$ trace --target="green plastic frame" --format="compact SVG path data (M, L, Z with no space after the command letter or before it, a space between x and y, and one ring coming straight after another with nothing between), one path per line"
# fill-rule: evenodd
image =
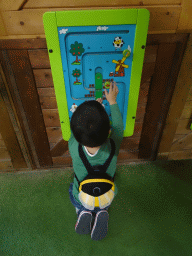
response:
M44 13L43 18L44 27L52 74L56 97L60 120L63 139L67 142L70 138L71 134L66 94L62 65L58 33L57 27L70 26L92 26L113 25L136 24L136 29L133 53L132 70L130 84L130 89L126 123L126 127L124 131L124 137L132 136L134 132L134 128L136 115L139 92L142 72L145 50L150 14L148 10L144 9L113 9L111 10L98 10L68 11L48 12Z

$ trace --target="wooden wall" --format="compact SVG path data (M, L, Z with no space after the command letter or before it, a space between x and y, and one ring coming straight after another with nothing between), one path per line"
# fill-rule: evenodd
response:
M51 72L49 60L47 50L30 50L29 55L35 79L40 100L47 133L50 144L50 148L53 149L62 139L62 135L60 126L59 117L56 101ZM143 122L148 95L150 81L152 75L154 71L157 52L158 46L151 46L153 45L147 47L146 52L144 63L144 69L139 98L139 105L138 105L136 122L134 135L129 140L125 139L122 145L122 159L126 158L138 160L139 143L140 139ZM58 149L58 153L63 155L58 156L54 156L55 154L53 152L53 164L55 165L64 164L66 160L66 156L70 155L68 151L64 155Z
M192 81L191 77L192 71L192 34L190 36L182 63L172 99L171 101L169 110L165 125L161 139L158 152L158 158L161 159L173 160L182 159L192 159L192 85L191 87Z
M50 65L46 43L45 39L18 39L14 40L0 40L0 61L4 69L4 72L16 112L18 123L20 122L21 132L25 138L28 151L23 153L24 158L28 154L29 159L26 165L33 168L68 166L72 164L68 149L68 143L63 140L61 130ZM177 106L178 99L183 103L183 97L177 97L177 101L171 101L175 95L181 95L178 91L180 86L176 86L178 76L188 39L188 34L166 34L162 35L148 35L139 96L135 127L133 136L123 139L118 158L118 163L137 162L148 160L154 160L158 157L169 157L165 152L169 154L170 150L161 149L158 153L158 148L164 141L167 146L167 137L162 137L163 131L174 136L176 132L172 129L166 130L166 124L170 104ZM184 97L188 98L187 85L182 87ZM180 104L179 111L183 111L185 104ZM171 122L175 122L175 116L170 114ZM190 56L189 51L187 47L185 56ZM173 138L170 142L170 147L174 143ZM10 147L10 154L12 154L13 147ZM13 167L16 168L16 163L13 161ZM185 157L189 158L191 157L188 153ZM176 159L184 158L182 155ZM189 71L184 66L183 70ZM188 62L192 61L188 57ZM188 130L186 133L192 134ZM190 46L190 40L187 45ZM21 106L18 105L22 102Z
M120 0L114 1L108 0L104 1L100 0L95 1L93 0L78 0L74 1L68 0L63 1L61 0L54 1L50 0L40 0L42 1L34 0L10 0L8 1L0 0L0 38L13 38L45 38L42 18L44 13L48 11L71 10L71 9L80 10L86 9L121 8L147 8L150 12L149 34L176 33L191 33L192 29L192 21L191 17L192 13L192 4L191 0Z
M51 11L74 9L123 8L147 8L150 12L150 22L138 104L134 134L129 138L124 138L121 147L117 163L135 162L159 159L185 159L192 158L191 146L192 142L192 134L190 127L192 120L192 92L191 85L192 79L190 75L192 66L192 43L190 34L192 30L192 4L190 0L156 0L136 1L131 0L105 1L98 0L97 2L84 0L78 1L54 1L20 0L10 1L0 1L0 63L4 70L11 97L15 108L14 115L18 125L15 129L15 140L17 145L14 149L8 145L10 140L6 142L6 147L3 141L3 133L0 139L0 151L1 159L6 152L7 165L3 168L10 169L18 169L18 166L26 166L30 169L48 167L71 166L72 162L69 154L67 142L63 141L53 83L44 32L42 16L44 12ZM14 154L20 151L19 161L15 161ZM35 106L34 112L29 108L29 104ZM0 126L0 132L6 130ZM5 103L4 108L10 108ZM4 166L1 162L0 169Z

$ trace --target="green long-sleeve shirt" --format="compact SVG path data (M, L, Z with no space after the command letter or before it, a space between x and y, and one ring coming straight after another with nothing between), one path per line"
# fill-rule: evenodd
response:
M115 105L110 105L111 115L112 118L111 133L110 137L114 140L116 148L115 154L110 164L106 173L112 177L115 175L117 159L117 157L119 153L120 145L123 139L123 121L121 113L119 109L118 104L113 104ZM76 140L72 132L71 131L71 136L68 142L69 150L72 160L73 164L73 168L76 175L80 182L88 175L88 173L79 155L78 148L79 143ZM94 156L90 156L84 146L82 147L85 154L89 162L92 166L100 164L101 165L103 165L110 155L111 149L110 139L108 138L106 142L102 145L98 151ZM78 183L76 179L77 178L74 178L73 189L73 195L77 201L81 204L78 197L79 192L78 187ZM115 185L115 197L117 193L118 192L116 184Z

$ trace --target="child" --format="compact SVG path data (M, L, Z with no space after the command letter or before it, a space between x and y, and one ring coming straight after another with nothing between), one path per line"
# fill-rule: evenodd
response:
M88 169L87 165L94 169L94 173L99 170L101 165L105 166L107 170L105 175L108 175L112 181L116 170L117 157L119 153L120 145L123 139L123 120L118 106L116 100L117 95L119 91L116 83L110 85L109 94L105 89L105 96L110 105L112 121L112 129L110 129L110 123L108 115L102 105L102 100L100 99L91 101L87 101L81 104L72 115L70 126L71 126L71 137L68 143L70 154L72 158L73 166L75 175L74 182L70 184L69 193L71 202L75 206L78 219L75 228L76 232L80 234L87 234L91 233L91 238L94 240L101 240L107 235L109 215L107 211L111 202L105 205L97 207L95 201L92 206L91 204L93 197L90 197L90 203L87 198L84 203L81 199L79 189L80 182L82 182L88 174ZM113 195L112 200L117 193L117 188L114 184L114 192L110 191L108 195ZM91 223L93 220L93 227L91 231ZM106 189L106 182L103 188ZM93 189L100 189L97 187ZM95 190L94 193L99 192ZM81 196L86 195L82 193Z

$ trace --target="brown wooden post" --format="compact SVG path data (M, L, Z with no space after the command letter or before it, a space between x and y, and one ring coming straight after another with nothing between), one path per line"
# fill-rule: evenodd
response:
M4 101L3 96L6 92L4 90L3 84L3 80L1 74L0 75L0 132L1 134L7 149L11 158L11 161L14 168L27 168L27 165L23 156L17 137L8 112L6 105Z
M13 71L20 99L22 103L22 107L24 111L27 118L27 124L30 130L30 134L32 139L31 144L33 144L33 151L36 155L37 159L36 160L36 167L52 166L52 159L51 155L45 126L42 113L38 95L31 66L27 50L9 50L6 54L4 50L4 57L7 56L6 62L9 62ZM16 106L18 104L15 102ZM39 161L39 166L37 165Z
M159 45L155 70L152 78L152 82L150 87L147 105L146 110L139 148L139 158L154 160L156 159L157 153L163 130L166 121L167 115L169 109L170 103L175 87L176 82L184 52L186 45L186 36L182 42L168 43L163 43Z

